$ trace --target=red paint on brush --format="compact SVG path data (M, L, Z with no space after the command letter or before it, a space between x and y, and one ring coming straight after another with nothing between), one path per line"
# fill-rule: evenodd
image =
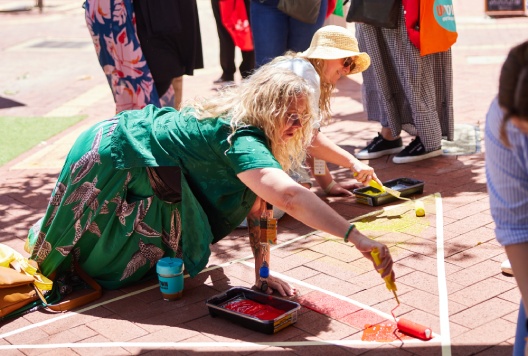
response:
M252 316L256 317L262 320L272 320L280 316L286 312L283 311L268 305L264 305L249 299L241 299L229 303L224 306L224 308L230 310Z

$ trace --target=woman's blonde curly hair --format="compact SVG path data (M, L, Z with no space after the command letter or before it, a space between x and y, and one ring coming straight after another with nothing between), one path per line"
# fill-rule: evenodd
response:
M278 63L282 61L296 58L300 58L309 62L310 62L315 69L320 78L320 92L319 103L318 103L320 119L322 124L328 124L331 118L331 114L330 101L332 93L335 89L335 85L329 83L324 76L324 72L326 65L326 61L323 59L314 59L302 57L300 53L289 51L283 55L277 57L272 60L272 64Z
M306 155L306 151L313 138L312 120L304 123L300 129L296 130L294 137L284 142L282 137L283 129L286 124L288 109L292 103L302 99L306 100L306 112L300 113L300 117L315 117L312 111L313 89L306 80L289 70L274 67L267 63L239 85L224 87L216 96L191 103L186 107L193 108L198 119L217 117L223 117L229 120L232 129L229 140L237 130L243 127L252 126L262 129L269 141L272 153L285 171L302 165Z

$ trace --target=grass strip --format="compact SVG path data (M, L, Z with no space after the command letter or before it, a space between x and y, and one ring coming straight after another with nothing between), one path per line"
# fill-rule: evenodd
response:
M86 117L86 115L76 115L78 116L60 117L24 117L0 116L0 126L2 134L0 140L0 166L3 165L42 142L44 142L64 130L80 121Z

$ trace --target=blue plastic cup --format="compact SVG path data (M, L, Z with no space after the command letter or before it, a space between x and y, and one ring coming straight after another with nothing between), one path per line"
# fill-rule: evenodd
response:
M179 258L164 257L157 262L156 270L158 275L159 284L163 299L169 301L176 300L181 298L184 284L183 269L183 260Z

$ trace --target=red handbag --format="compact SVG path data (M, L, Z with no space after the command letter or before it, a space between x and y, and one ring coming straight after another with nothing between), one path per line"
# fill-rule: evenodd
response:
M253 51L253 43L252 36L244 0L223 0L219 2L219 6L222 23L230 34L236 46L238 47L243 51Z
M405 24L407 31L409 39L414 46L418 49L420 49L420 0L403 0L402 5L403 3L404 10Z

